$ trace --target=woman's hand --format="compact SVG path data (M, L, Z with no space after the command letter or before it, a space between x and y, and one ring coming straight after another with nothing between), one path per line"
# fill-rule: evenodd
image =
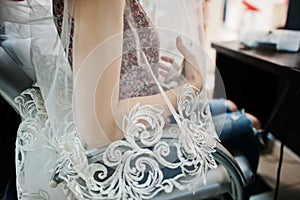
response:
M190 84L199 89L201 89L203 85L203 79L201 73L200 73L198 64L195 55L188 49L186 47L183 43L181 37L177 37L176 42L176 46L179 51L184 57L183 63L181 64L176 63L174 59L167 56L162 56L161 58L162 60L171 64L171 67L161 63L159 64L160 68L164 70L160 74L165 77L165 84L169 84L172 80L176 81L176 80L179 76L183 74L184 76Z

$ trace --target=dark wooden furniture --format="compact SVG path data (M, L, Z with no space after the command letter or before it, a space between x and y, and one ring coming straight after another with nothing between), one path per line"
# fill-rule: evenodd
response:
M214 97L224 97L233 100L241 108L245 108L247 112L251 113L258 117L261 121L263 126L276 137L281 140L287 138L286 144L300 156L300 97L295 97L300 87L300 52L293 53L253 49L245 49L236 41L224 42L212 43L212 47L216 49L216 63L217 67L215 89ZM223 91L223 82L225 87L225 94ZM294 101L293 108L290 107Z

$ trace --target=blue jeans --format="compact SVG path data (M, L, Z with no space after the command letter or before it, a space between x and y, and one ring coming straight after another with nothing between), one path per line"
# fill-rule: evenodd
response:
M229 108L225 104L225 99L213 99L209 101L209 103L213 121L217 132L222 143L225 148L231 152L235 150L241 150L247 158L251 167L253 172L256 173L258 165L260 148L259 135L253 127L252 123L246 116L242 110L234 111L236 112L231 112Z

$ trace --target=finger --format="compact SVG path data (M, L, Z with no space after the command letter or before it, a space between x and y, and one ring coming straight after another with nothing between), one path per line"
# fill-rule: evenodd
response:
M158 72L161 76L165 78L168 77L168 72L162 71L163 70L159 70L159 72Z
M188 57L191 56L191 53L186 47L183 43L183 42L180 36L179 35L176 39L176 44L177 48L182 54L186 59Z
M161 58L162 60L167 62L172 63L174 62L174 59L167 56L161 56Z
M164 64L160 63L159 64L159 68L165 70L165 71L169 71L171 68L168 66Z

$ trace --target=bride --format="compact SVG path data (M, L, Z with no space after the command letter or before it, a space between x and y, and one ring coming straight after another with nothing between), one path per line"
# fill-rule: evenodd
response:
M204 51L199 45L201 39L185 26L190 26L191 1L172 1L168 8L161 2L152 3L146 13L139 0L69 0L40 1L36 0L14 1L6 0L1 2L1 22L5 28L5 40L2 44L36 82L33 86L16 98L22 119L18 132L16 144L17 185L19 199L149 199L162 192L171 192L175 187L181 190L194 190L205 178L206 172L216 166L212 153L215 149L217 137L212 121L207 101L207 85L205 81L205 69L210 63ZM167 120L171 115L175 120L177 125L170 125Z

